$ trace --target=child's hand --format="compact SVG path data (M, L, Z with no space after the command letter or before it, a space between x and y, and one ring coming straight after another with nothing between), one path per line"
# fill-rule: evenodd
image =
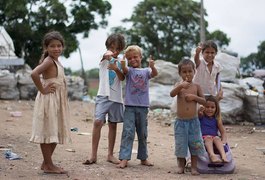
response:
M195 52L197 53L195 54L199 54L201 52L202 48L202 43L199 43L197 47Z
M184 94L185 99L187 102L191 102L191 101L195 100L195 98L196 96L192 94Z
M203 116L203 111L204 113L205 107L202 105L200 105L198 111L198 116Z
M45 94L54 93L56 89L54 85L54 83L50 83L48 84L43 88L43 92L40 93Z
M124 68L126 67L126 65L125 54L120 62L121 62L121 67Z
M116 60L115 59L113 63L109 63L108 68L108 69L116 71L119 69L116 63L118 61Z
M188 87L189 89L190 83L186 81L185 81L184 80L181 84L183 88L187 89Z
M151 54L149 57L149 66L150 68L154 68L155 62L153 59L153 56Z
M112 51L108 50L103 56L103 59L111 60L112 57L114 53Z

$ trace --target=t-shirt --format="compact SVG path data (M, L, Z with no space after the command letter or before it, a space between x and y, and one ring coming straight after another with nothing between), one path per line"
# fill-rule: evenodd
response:
M217 91L216 78L218 73L223 69L221 65L217 62L215 60L212 68L212 72L210 74L209 68L208 70L207 65L208 63L203 59L199 60L201 61L200 65L197 67L196 72L194 76L193 81L194 83L199 84L203 92L203 94L212 95L214 96L217 95Z
M113 70L109 70L108 67L109 63L114 63L115 58L114 60L114 58L109 61L107 60L102 60L99 65L99 87L97 95L100 96L108 96L108 98L109 100L114 102L123 103L122 93L122 89L121 82L118 77L115 71ZM116 63L117 63L118 68L121 69L121 65L119 59Z
M199 118L200 122L201 130L203 136L206 135L217 136L218 134L218 130L217 119L214 117L202 116L200 117Z
M128 67L128 73L126 74L126 78L125 97L125 105L132 106L138 106L145 107L149 107L149 80L151 77L151 73L149 68L134 68Z

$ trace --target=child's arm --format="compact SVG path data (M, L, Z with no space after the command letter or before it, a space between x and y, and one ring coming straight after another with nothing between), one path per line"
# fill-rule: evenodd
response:
M177 83L176 83L174 88L173 89L170 93L170 96L173 97L174 97L179 94L183 87L184 88L188 88L190 85L191 84L185 81Z
M221 85L220 74L219 72L216 76L216 85L217 93L216 97L219 102L222 98L223 100L223 90Z
M50 67L54 65L54 63L53 61L45 60L43 62L34 69L33 70L31 74L31 77L35 85L39 91L43 94L53 93L55 91L55 87L54 87L53 83L51 83L47 84L44 88L43 86L40 79L40 74L41 74Z
M152 57L152 55L150 55L149 64L150 69L151 67L151 77L154 77L158 75L158 72L154 65L155 65L155 63Z
M114 60L114 62L109 64L108 67L110 70L114 70L117 75L118 79L121 81L123 81L125 78L123 73L121 72L116 63L117 63L117 60Z
M201 54L202 46L201 48L202 44L200 42L199 44L196 48L194 59L196 65L196 69L200 64L200 57L199 59L200 56L200 52Z
M196 84L197 88L197 95L193 94L186 94L185 96L185 100L188 101L195 101L200 104L205 105L206 103L206 101L201 89L199 85Z
M227 137L225 129L222 122L222 119L221 119L217 121L218 123L218 129L221 135L221 139L224 145L225 144L227 143Z

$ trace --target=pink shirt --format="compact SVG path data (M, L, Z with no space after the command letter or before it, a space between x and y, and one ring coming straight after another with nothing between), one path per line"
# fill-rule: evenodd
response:
M199 84L202 90L205 95L214 95L214 97L217 93L217 91L216 78L218 73L223 69L221 65L217 62L215 60L212 68L212 72L210 74L209 68L208 70L207 65L208 63L203 59L199 60L201 61L200 65L197 67L195 75L193 79L193 81L194 83Z

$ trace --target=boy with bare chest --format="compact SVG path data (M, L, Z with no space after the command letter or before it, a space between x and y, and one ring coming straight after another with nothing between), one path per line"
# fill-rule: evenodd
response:
M177 117L175 123L174 129L175 139L175 155L177 156L178 164L178 173L184 173L185 163L185 159L189 148L191 155L191 171L192 175L198 175L197 168L197 156L204 153L205 151L200 128L200 124L197 113L197 104L205 104L205 99L201 89L199 85L193 83L192 80L194 76L195 72L195 65L191 60L185 59L178 64L179 73L182 79L182 81L176 84L176 85L170 93L170 96L173 97L177 96Z

